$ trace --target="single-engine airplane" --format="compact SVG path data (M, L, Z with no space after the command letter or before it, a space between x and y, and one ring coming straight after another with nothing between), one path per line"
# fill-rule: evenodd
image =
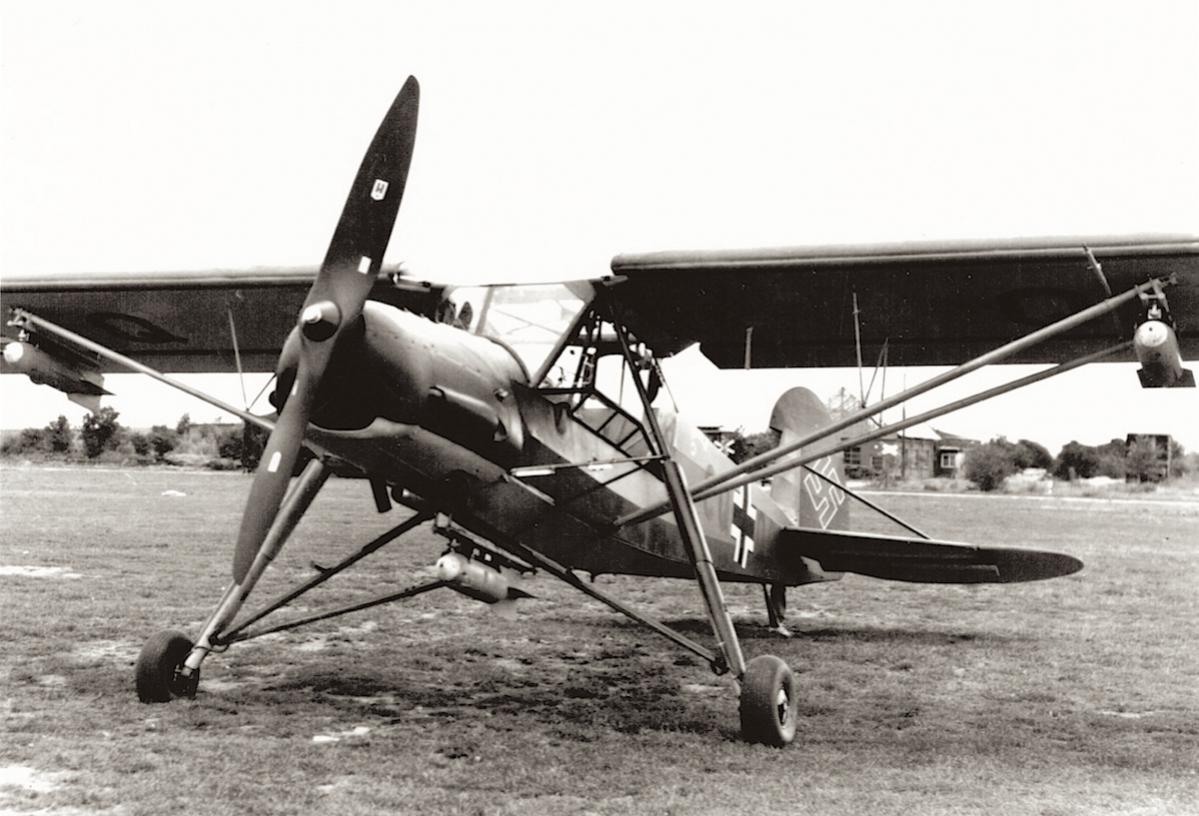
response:
M4 366L86 401L104 394L103 372L129 368L168 383L271 432L241 518L229 587L194 639L173 630L151 636L135 664L136 694L145 703L195 696L204 659L242 641L445 587L491 604L521 598L520 575L542 571L650 628L737 680L741 733L749 740L782 747L796 737L798 689L787 663L769 654L745 658L722 591L726 581L760 584L770 625L783 633L787 587L836 580L845 572L903 581L965 583L1030 581L1071 574L1083 565L1066 554L940 542L874 505L844 484L840 451L1094 360L1138 358L1145 386L1194 385L1181 357L1199 354L1199 237L1169 236L621 255L603 277L549 285L453 288L412 281L383 265L414 147L419 91L411 77L391 105L361 164L323 263L317 271L282 269L36 280L8 276L0 292L12 312ZM893 365L953 365L952 370L838 420L805 388L785 392L772 410L779 446L737 465L667 406L659 360L693 344L722 367L851 366L856 344L843 308L853 296L874 319L861 327L863 343L887 344ZM399 524L251 615L241 612L254 587L333 470L367 477L378 511L399 503L414 512ZM426 522L446 541L434 577L372 600L267 626L262 619ZM669 577L697 582L715 640L708 646L585 582L585 573ZM881 428L859 421L985 365L1002 361L1058 365ZM179 382L160 371L275 371L274 416L257 416ZM884 513L904 528L902 535L855 534L848 525L851 499ZM291 481L302 447L316 454Z

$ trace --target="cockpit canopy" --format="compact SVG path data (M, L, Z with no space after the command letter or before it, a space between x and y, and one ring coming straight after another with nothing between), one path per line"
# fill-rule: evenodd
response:
M542 370L566 341L565 335L576 328L577 321L594 296L594 288L586 280L566 283L504 285L453 288L438 310L438 320L496 340L512 350L527 369L533 384L539 384L554 372ZM555 369L569 362L566 355L555 360Z

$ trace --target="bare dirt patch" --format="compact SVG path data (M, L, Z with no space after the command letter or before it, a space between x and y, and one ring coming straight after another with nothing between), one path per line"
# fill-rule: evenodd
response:
M0 577L43 578L76 579L84 577L66 567L48 566L18 565L2 565L0 569Z

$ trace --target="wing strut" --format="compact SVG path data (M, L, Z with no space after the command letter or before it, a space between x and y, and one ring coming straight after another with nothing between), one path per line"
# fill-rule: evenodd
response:
M616 331L623 357L643 408L647 431L646 438L654 454L659 457L664 483L680 534L698 582L722 661L713 665L719 674L729 670L740 681L745 675L747 666L731 616L727 608L708 545L693 500L680 467L672 455L672 446L665 436L652 407L652 400L639 372L638 359L632 352L627 328L615 313L615 304L606 298L609 316Z
M866 443L968 406L1066 372L1102 358L1127 350L1133 344L1130 340L1065 363L1043 370L928 411L908 417L900 422L880 427L868 433L830 445L820 447L817 451L784 460L776 464L746 473L741 467L728 481L705 488L700 485L692 493L692 501L700 501L811 463L825 457ZM669 507L653 506L645 510L630 514L613 522L613 528L640 522L659 515Z
M248 411L250 407L247 397L245 386L244 374L237 335L235 321L231 307L227 309L227 313L229 320L230 333L233 349L236 367L243 400L244 407Z
M700 482L692 491L694 500L700 500L765 477L769 474L781 472L815 460L805 455L801 460L794 460L780 468L762 468L885 410L983 367L1001 360L1097 317L1115 310L1124 304L1158 290L1169 282L1154 278L1132 288L984 354L869 407L853 413L791 443L751 458L735 467ZM923 421L1052 375L1128 348L1131 341L1080 358L1029 378L1022 378L998 389L991 389L966 400L960 400L942 409L917 415ZM917 423L917 417L911 417L898 424L878 429L878 433L820 450L819 458ZM670 509L671 502L665 501L617 519L613 527L636 523L658 516Z
M33 326L71 342L134 372L143 374L214 406L247 422L269 431L274 428L274 424L270 419L258 416L234 406L97 343L25 310L18 308L13 310L13 317L11 324L23 327Z

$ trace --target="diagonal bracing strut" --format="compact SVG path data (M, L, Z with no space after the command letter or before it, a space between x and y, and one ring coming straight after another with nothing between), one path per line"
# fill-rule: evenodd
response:
M989 364L995 363L1036 344L1114 310L1172 281L1153 278L1118 295L1107 299L995 349L860 411L856 412L784 446L755 456L726 471L703 480L692 489L692 495L698 499L731 489L735 479L737 486L748 482L741 475L752 472L874 415ZM664 501L645 509L628 514L614 522L613 528L641 522L670 510L670 501ZM1129 344L1125 343L1079 359L1090 361L1127 348ZM843 448L824 451L823 455ZM1071 367L1083 364L1075 360ZM792 462L793 467L805 462ZM718 485L723 489L713 491Z
M852 447L856 447L913 425L918 424L1013 390L1063 373L1109 355L1125 350L1131 346L1131 341L1122 343L981 392L977 394L922 413L911 416L901 422L881 427L864 435L820 448L815 452L790 458L766 468L741 475L726 482L694 492L693 499L699 501L742 486L810 463ZM629 523L618 519L619 524ZM658 515L662 510L651 514Z
M340 573L359 561L433 518L433 513L418 512L412 516L364 545L357 551L331 567L321 569L318 575L291 591L284 594L266 605L263 609L216 636L214 642L225 644L245 639L241 634L253 624ZM294 624L285 628L295 628Z
M746 664L731 616L726 605L719 580L691 493L688 489L682 470L673 456L670 443L665 436L652 407L652 401L637 369L636 359L632 353L627 329L614 312L615 305L608 301L609 314L619 340L622 354L642 406L648 433L646 437L652 453L659 457L664 484L680 535L698 583L708 614L723 666L713 664L718 674L727 668L739 682L746 673Z
M722 655L717 654L655 619L597 589L586 582L572 571L549 557L513 539L505 542L500 548L506 554L515 556L555 577L586 595L633 620L646 626L708 662L717 673L723 673L727 668ZM453 537L478 548L479 542L455 529Z
M218 408L247 422L269 431L273 430L274 422L267 418L258 416L230 404L91 340L23 309L15 308L11 324L23 327L33 326L71 342L134 372L143 374Z
M319 459L312 459L305 467L286 495L277 515L245 575L231 583L214 611L205 624L198 639L179 670L182 678L198 677L197 673L206 656L216 647L219 634L233 621L262 574L282 549L283 545L329 477L331 470Z

